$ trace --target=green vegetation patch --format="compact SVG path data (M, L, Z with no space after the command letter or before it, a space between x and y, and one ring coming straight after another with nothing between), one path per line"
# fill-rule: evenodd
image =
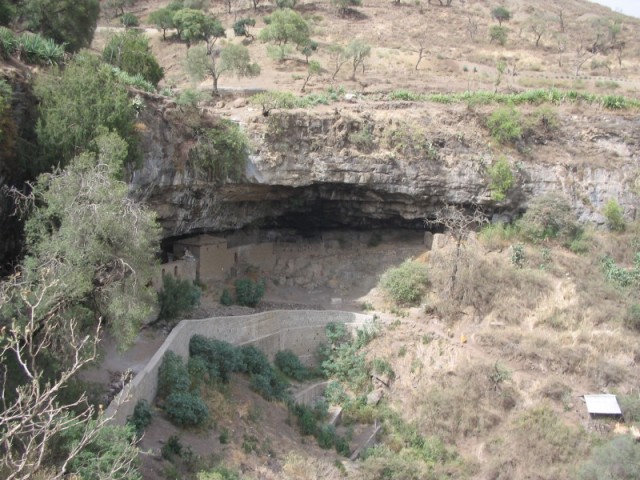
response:
M410 305L418 303L422 298L429 280L428 276L427 267L422 263L412 260L407 260L399 266L390 269L382 275L379 285L397 305Z

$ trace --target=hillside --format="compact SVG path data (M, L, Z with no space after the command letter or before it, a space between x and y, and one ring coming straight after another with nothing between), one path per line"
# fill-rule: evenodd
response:
M17 2L0 0L0 57L0 165L1 201L0 364L4 365L2 421L45 391L47 403L27 419L53 418L14 435L0 424L0 477L234 480L352 479L593 480L638 478L640 410L640 167L640 21L586 1L385 0L281 1L225 1L103 0L95 10L97 29L80 44L28 49L33 9L5 21L6 5L19 10ZM243 315L279 309L341 310L371 314L375 326L352 336L329 328L310 371L295 363L273 365L253 349L202 341L200 357L184 345L187 358L170 358L153 394L129 420L138 428L101 425L100 416L120 389L141 371L180 319ZM622 417L589 416L583 395L616 394ZM198 253L192 277L180 270L190 258L177 244L213 245L222 264L205 265ZM323 397L297 407L283 385L289 382L293 393L318 388ZM158 28L154 13L170 11L166 32ZM235 35L234 24L244 18L246 34ZM239 301L243 288L258 301ZM84 54L104 54L112 66ZM306 372L297 379L287 367ZM280 14L290 23L276 28ZM211 73L220 74L215 93Z

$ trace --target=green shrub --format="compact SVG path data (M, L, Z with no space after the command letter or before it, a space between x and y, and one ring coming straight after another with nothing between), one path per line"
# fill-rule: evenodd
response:
M147 36L134 31L126 31L112 36L103 50L102 55L104 61L113 65L133 76L140 75L155 87L165 74L154 55L149 44L149 40Z
M274 363L286 376L299 381L303 381L308 378L309 374L308 369L303 365L298 356L289 350L279 350L275 356Z
M624 320L624 324L628 329L633 330L640 332L640 304L635 303L629 307L629 310Z
M127 423L131 424L134 428L138 438L141 438L144 431L147 426L151 423L152 417L152 412L151 408L146 400L139 400L136 404L134 408L133 414L127 419Z
M518 225L524 237L531 241L541 241L554 238L567 239L574 238L578 230L574 214L570 205L566 198L560 195L553 193L549 193L535 198L531 203L527 211L523 216Z
M235 36L252 37L249 33L247 27L249 26L253 27L256 23L255 19L251 18L243 18L233 23L233 28Z
M580 480L635 480L640 478L640 444L628 435L623 436L617 436L606 443L594 449L590 459L580 470L579 475Z
M336 381L331 381L327 386L324 393L325 397L329 403L338 405L342 405L349 400L349 397L343 388L341 383Z
M64 47L51 39L43 37L37 34L23 33L17 39L16 49L20 52L21 59L27 63L35 64L56 65L63 63L64 59Z
M175 435L171 435L161 449L161 456L165 459L171 461L175 458L179 458L183 455L184 447L179 436Z
M514 267L519 268L523 268L526 262L526 253L524 247L524 245L520 243L521 244L515 244L511 246L511 263Z
M208 380L206 379L218 378L217 371L215 376L211 376L209 366L204 358L200 356L191 356L187 362L187 369L190 380L190 389L196 391Z
M165 405L165 410L170 419L175 423L182 426L194 426L202 424L208 417L209 413L206 405L202 400L199 395L193 393L180 391L175 391L167 397Z
M182 358L178 355L171 351L167 351L164 355L158 371L158 396L165 397L169 395L173 392L185 392L189 390L191 384L188 371Z
M337 434L334 425L327 424L319 427L316 432L316 438L320 447L324 449L329 449L335 446Z
M163 288L158 294L160 309L159 318L164 319L176 319L179 315L187 313L200 304L201 290L191 281L184 279L177 279L170 275L163 275Z
M272 368L266 355L259 349L252 345L246 345L244 346L238 347L239 361L239 371L251 374L267 374L271 372Z
M489 30L489 34L490 42L494 42L502 46L506 44L508 36L508 29L504 27L500 26L492 25Z
M418 303L422 298L428 283L427 267L423 264L412 260L407 260L399 266L388 270L382 276L380 280L379 285L391 298L397 305L409 305Z
M220 303L225 306L229 306L233 305L233 299L228 289L224 288L220 299Z
M15 33L11 30L5 27L0 27L0 57L7 59L15 53L17 49L18 43L17 37Z
M235 347L229 343L215 339L209 339L200 335L195 335L190 338L189 350L191 356L201 356L207 363L210 375L218 377L224 383L228 383L230 378L230 374L239 370L241 366L241 359Z
M487 121L487 125L491 135L496 141L502 144L511 144L521 139L522 135L522 125L520 113L511 105L495 109Z
M623 214L624 212L622 208L616 200L612 198L607 201L603 209L603 214L607 220L607 224L612 231L621 232L625 230L626 226Z
M268 372L257 374L252 374L250 378L250 388L260 395L265 399L270 401L284 399L287 391L287 384L276 377L273 371L268 371Z
M619 395L617 396L625 421L629 423L640 423L640 394L636 393L637 394Z
M503 201L506 197L506 195L513 185L514 177L509 163L505 156L500 156L496 162L490 167L487 172L490 178L490 183L489 187L491 192L491 198L496 201Z
M351 451L348 440L344 437L340 436L336 436L335 441L335 449L338 454L348 458L351 455Z
M250 307L256 307L264 294L265 290L265 284L264 280L254 281L250 279L239 279L235 281L236 298L236 302L238 305Z
M138 27L139 25L139 20L136 15L133 14L128 12L121 16L120 20L122 25L126 28Z
M195 165L205 170L210 180L221 182L240 180L244 172L250 149L248 138L237 124L229 120L221 120L216 127L201 131L197 138L197 144L190 150L189 155Z
M640 253L636 253L636 257L634 266L628 269L617 265L613 259L608 255L603 258L602 263L602 269L607 281L614 283L622 287L629 287L637 284L640 280Z
M365 388L369 380L369 367L366 361L364 353L359 352L353 343L346 343L339 346L335 349L330 357L322 362L321 366L324 373L327 377L334 377L343 382L347 383L354 390L359 391Z
M372 363L372 368L373 372L374 372L380 376L387 376L391 380L395 379L395 373L392 368L390 363L386 359L375 358Z
M302 435L315 435L317 428L317 420L312 410L304 405L299 404L295 404L292 409L292 413L294 414L297 419L297 423L299 428Z

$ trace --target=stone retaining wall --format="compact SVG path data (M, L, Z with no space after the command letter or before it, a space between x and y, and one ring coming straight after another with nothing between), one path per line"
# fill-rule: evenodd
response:
M372 321L372 316L348 312L330 311L285 310L264 312L248 316L218 317L200 320L183 320L174 329L146 365L111 403L105 413L109 416L113 416L113 421L118 424L124 424L139 400L146 400L151 403L156 395L158 370L164 353L170 350L186 359L188 358L190 337L197 334L226 341L236 345L252 344L259 348L272 360L278 350L288 349L296 353L306 365L314 363L314 355L319 343L326 341L325 327L329 323L343 323L352 328L363 325ZM126 399L118 407L121 397Z

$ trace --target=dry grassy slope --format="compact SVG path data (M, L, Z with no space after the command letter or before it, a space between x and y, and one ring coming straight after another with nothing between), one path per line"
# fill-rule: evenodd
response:
M640 45L640 20L622 16L596 4L577 0L562 2L562 10L567 32L560 34L557 14L560 10L557 2L545 0L533 2L513 0L502 3L513 12L513 19L505 24L509 30L509 40L504 48L489 43L488 28L495 23L488 13L498 2L454 0L451 8L438 7L425 1L411 2L404 0L398 7L385 0L369 0L352 15L340 18L329 2L302 2L298 9L313 24L313 37L321 46L315 57L328 71L332 68L325 47L332 43L346 44L355 37L364 39L374 47L364 75L359 75L356 82L350 82L348 69L341 71L335 82L353 90L382 91L405 88L421 91L456 91L494 88L497 62L502 59L508 63L512 72L515 64L517 76L503 79L499 89L564 86L607 92L610 86L596 87L595 82L613 76L619 85L614 91L633 95L638 89ZM266 46L257 41L249 46L252 56L262 67L262 75L255 79L222 78L222 87L245 86L297 91L302 84L292 76L304 73L306 67L300 54L293 55L291 59L279 64L266 57ZM620 19L623 28L618 37L627 43L620 69L614 54L596 56L595 61L611 63L611 71L601 67L591 70L590 61L580 70L584 80L575 82L575 48L581 42L595 39L593 22L598 19ZM153 37L154 49L166 71L165 85L187 86L190 81L181 67L186 48L181 44L161 41L161 35L149 27L148 34ZM257 13L248 8L248 2L239 3L234 13L228 15L222 2L212 2L211 12L219 16L227 30L229 41L238 42L230 28L235 18L250 16L257 18L256 32L264 25L262 17L274 8L268 3L262 3ZM534 15L544 15L547 20L539 48L535 48L529 20ZM161 1L139 1L132 11L142 18L143 26L148 13L168 3ZM309 90L326 88L332 76L328 73L312 81ZM417 58L415 51L421 41L426 47L426 55L417 72L414 68ZM100 48L109 32L102 29L96 37L95 46ZM472 41L468 33L469 17L477 26L477 33ZM102 26L117 25L117 21L104 18ZM211 88L208 81L201 88Z

